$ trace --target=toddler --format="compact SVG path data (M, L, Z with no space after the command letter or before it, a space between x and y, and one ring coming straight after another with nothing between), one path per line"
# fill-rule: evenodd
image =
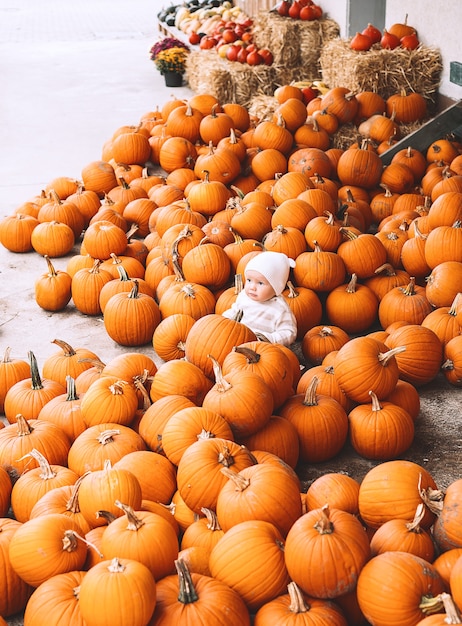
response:
M294 315L284 297L281 295L285 288L289 277L290 268L295 266L295 261L282 253L269 251L264 251L252 257L246 266L244 274L245 278L244 287L237 297L231 308L222 314L226 317L236 319L251 329L256 335L259 340L282 344L289 347L295 340L297 335L297 323ZM237 317L238 312L242 313L242 318Z

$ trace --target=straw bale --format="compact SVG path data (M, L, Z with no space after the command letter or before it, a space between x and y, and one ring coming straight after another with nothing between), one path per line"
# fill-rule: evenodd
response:
M435 107L442 69L442 61L441 54L438 49L421 45L416 50L407 50L401 47L393 50L382 49L379 44L375 44L369 51L361 52L350 50L350 40L335 38L325 43L320 54L320 63L323 81L331 87L341 86L356 92L368 90L376 92L386 99L393 94L398 93L403 89L420 93L427 101L427 106L431 112Z
M229 61L220 57L215 50L193 52L188 56L186 74L191 89L200 95L205 93L213 95L222 103L229 102L237 103L247 107L256 95L272 95L276 86L275 79L275 67L263 65L254 66Z
M251 117L259 121L266 121L271 120L274 113L279 104L278 100L273 96L260 95L253 98L251 102L248 110Z
M322 46L328 41L339 35L339 27L336 22L328 18L310 21L296 20L280 16L277 12L265 12L261 11L254 22L254 41L259 48L269 48L274 56L273 66L276 70L278 85L287 84L295 80L314 80L320 78L320 66L319 59Z

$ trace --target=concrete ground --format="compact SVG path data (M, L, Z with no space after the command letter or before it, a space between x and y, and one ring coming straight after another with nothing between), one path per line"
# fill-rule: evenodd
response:
M60 175L79 178L83 165L100 158L103 144L119 126L137 123L141 115L172 97L188 97L192 92L186 87L166 89L162 78L149 59L149 49L158 37L155 15L164 3L154 0L138 0L135 4L122 0L80 0L72 3L55 0L0 0L0 160L0 218L11 215L17 207L41 191L48 182ZM66 341L74 347L90 347L105 363L124 350L107 336L101 317L92 318L78 313L71 304L61 313L49 314L35 304L33 283L46 270L45 261L35 253L12 254L0 246L0 353L10 346L14 357L26 358L28 350L35 352L39 365L57 349L51 342L56 338ZM462 438L460 390L449 386L440 375L437 380L421 389L421 413L417 421L415 443L404 456L426 467L442 489L461 476ZM374 463L362 460L347 447L343 453L330 462L301 469L301 475L306 484L325 471L345 471L360 480ZM151 345L136 350L148 354L160 364ZM67 257L53 260L57 269L66 269Z

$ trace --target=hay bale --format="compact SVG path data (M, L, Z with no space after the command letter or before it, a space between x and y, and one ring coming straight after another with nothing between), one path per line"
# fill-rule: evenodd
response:
M319 58L322 47L325 43L339 35L339 25L334 21L327 18L310 21L296 20L280 16L277 12L267 12L261 11L254 22L254 41L259 48L269 48L274 56L273 66L276 70L277 80L278 85L288 84L295 80L314 80L320 78L320 67Z
M253 98L248 109L251 118L258 120L258 122L271 120L275 111L279 105L278 100L273 96L260 95Z
M190 53L187 61L186 76L192 90L199 94L212 94L221 102L237 103L247 107L256 95L272 95L275 88L275 67L263 65L253 66L237 62L232 62L221 58L215 50L204 50Z
M355 51L350 48L350 40L336 38L325 43L320 55L320 61L322 80L331 87L341 86L347 88L356 93L360 91L371 91L376 92L386 99L393 94L398 93L403 89L421 94L426 100L430 112L436 107L437 95L442 69L442 61L441 54L438 49L421 45L416 50L407 50L403 48L397 48L393 50L382 49L379 44L375 44L369 51L361 52Z

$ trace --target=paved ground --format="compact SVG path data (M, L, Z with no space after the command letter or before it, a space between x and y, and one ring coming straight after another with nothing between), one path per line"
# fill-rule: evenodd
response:
M10 215L16 207L36 194L54 177L62 175L79 178L82 166L100 158L102 145L121 124L136 124L143 113L163 104L173 93L177 97L189 97L188 87L167 90L149 59L149 48L157 38L155 14L162 6L160 2L145 0L129 3L125 0L82 0L78 2L15 0L0 0L0 218ZM33 296L33 281L46 270L44 261L35 253L15 255L0 247L0 352L11 345L13 356L25 358L29 349L35 353L40 364L57 348L50 342L57 337L76 347L90 347L106 362L122 349L106 336L101 319L83 316L70 307L63 313L50 315L38 309ZM421 391L421 414L418 420L415 443L405 456L425 466L433 475L441 489L461 477L462 437L460 390L450 387L440 377ZM333 461L303 470L303 478L308 482L325 471L347 471L360 480L372 465L347 450ZM55 265L64 270L68 259L57 259ZM151 345L138 350L154 356Z

